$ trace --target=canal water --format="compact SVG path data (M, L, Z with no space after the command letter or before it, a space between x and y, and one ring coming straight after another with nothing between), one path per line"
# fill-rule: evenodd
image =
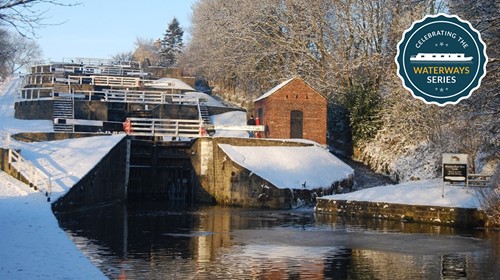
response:
M314 213L312 208L289 210L271 210L232 208L213 206L170 205L166 202L148 202L146 203L122 204L69 213L56 213L60 225L83 253L110 279L500 279L500 232L484 230L462 230L449 227L374 220L341 219L331 215Z

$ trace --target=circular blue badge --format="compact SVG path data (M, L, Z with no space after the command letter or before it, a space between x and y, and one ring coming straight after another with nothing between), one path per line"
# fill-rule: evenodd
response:
M458 16L452 15L439 14L432 16L427 16L420 21L414 22L411 27L404 32L402 40L398 43L397 54L395 59L398 69L398 75L401 79L404 87L410 91L415 98L420 99L426 103L442 106L449 104L456 104L460 101L469 97L475 89L479 88L482 79L486 73L486 65L487 61L486 46L482 40L479 32L473 28L468 21L461 20Z

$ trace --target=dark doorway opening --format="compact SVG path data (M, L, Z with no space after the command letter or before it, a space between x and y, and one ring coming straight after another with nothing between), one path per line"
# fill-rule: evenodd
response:
M303 112L298 110L293 110L292 112L291 110L290 127L290 138L303 138Z

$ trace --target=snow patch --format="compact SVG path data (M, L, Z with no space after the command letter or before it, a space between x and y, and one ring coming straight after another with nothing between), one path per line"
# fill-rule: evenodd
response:
M233 161L271 183L279 188L308 189L325 188L329 187L334 183L348 178L353 175L353 169L323 148L316 146L294 147L272 146L234 146L227 144L219 144L219 146Z
M356 201L364 201L399 204L435 206L465 208L480 208L481 204L475 189L468 189L464 186L446 184L444 187L444 197L442 197L443 191L443 184L442 179L434 179L430 180L412 181L394 185L388 185L370 188L350 193L326 196L317 199L343 200Z

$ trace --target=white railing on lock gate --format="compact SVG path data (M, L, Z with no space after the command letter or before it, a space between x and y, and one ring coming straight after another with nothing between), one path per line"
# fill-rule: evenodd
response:
M56 96L63 96L70 97L77 100L98 100L104 102L142 103L143 104L173 104L196 105L201 101L199 97L193 97L182 94L167 93L162 91L150 91L128 90L105 90L101 91L85 90L74 90L70 93L56 93L53 87L41 87L37 88L23 88L18 92L17 101L53 100Z
M126 120L130 122L130 129L127 133L133 136L151 136L155 137L160 136L172 137L195 138L200 137L201 135L202 122L200 120L178 119L165 119L143 118L129 118Z
M36 189L43 193L47 196L47 200L50 201L51 189L51 179L43 172L36 167L29 161L23 158L17 151L13 149L9 149L8 163L27 179L26 180Z

